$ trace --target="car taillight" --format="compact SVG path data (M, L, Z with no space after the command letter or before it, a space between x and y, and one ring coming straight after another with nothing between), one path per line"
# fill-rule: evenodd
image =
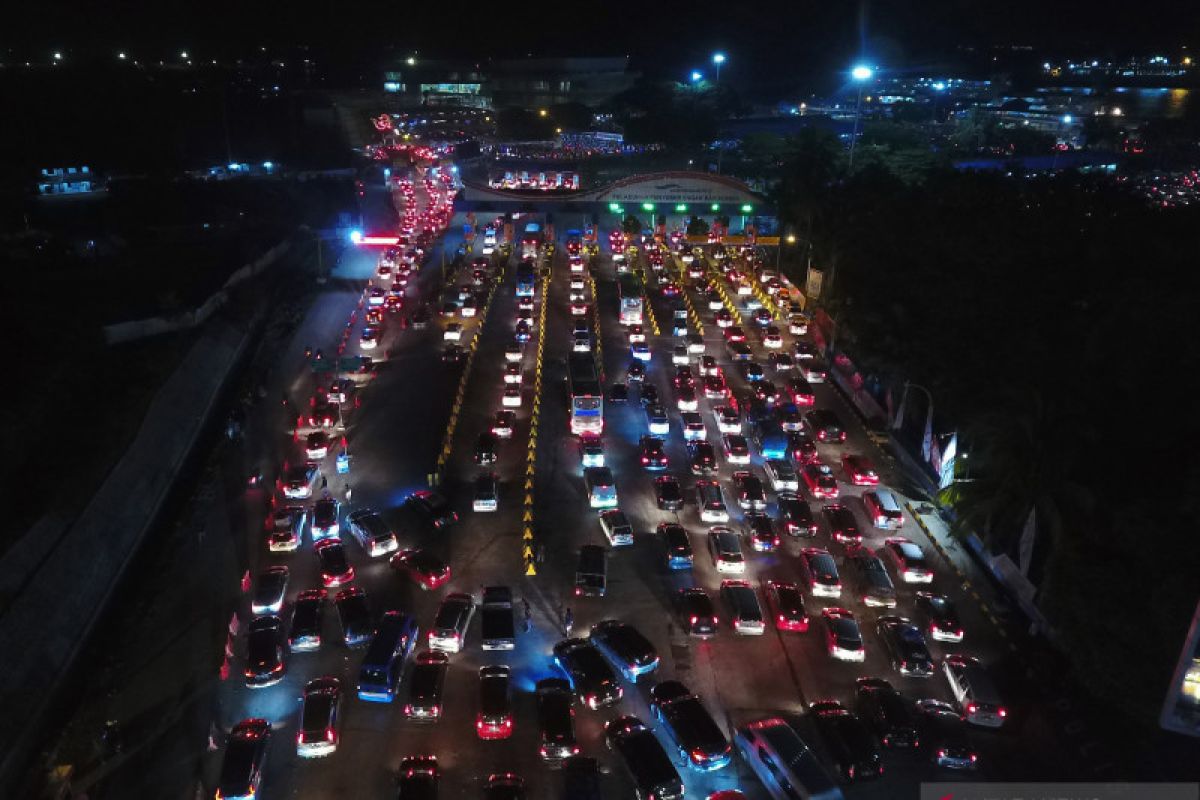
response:
M335 732L331 729L326 729L326 741L332 743L335 738Z
M978 708L977 704L973 703L969 703L967 707L968 714L973 714L977 712Z
M304 735L302 731L297 733L297 737L296 738L297 744L304 744Z
M478 717L476 724L477 730L483 730L484 726L484 722L482 717Z
M582 594L582 590L580 586L576 586L574 592L575 595L578 596Z
M698 620L698 616L694 615L690 615L690 624L694 626Z
M937 754L939 759L940 758L944 759L947 755L947 751L944 749L939 749Z
M693 761L698 764L703 763L706 759L705 755L702 750L698 749L691 750L690 756Z
M511 729L513 724L512 719L507 717L502 723L502 727L506 729Z
M1005 708L1001 707L998 711L999 715L1001 718L1005 718L1007 716L1007 712Z
M972 752L969 756L970 761L974 764L977 760L977 754L973 753Z
M412 713L413 709L412 705L407 703L404 707L404 712L406 715L410 715Z
M433 716L440 716L440 705L435 705L431 707L430 711Z

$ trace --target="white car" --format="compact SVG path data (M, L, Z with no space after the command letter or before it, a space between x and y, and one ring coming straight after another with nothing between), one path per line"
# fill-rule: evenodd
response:
M505 387L502 398L502 406L509 408L517 408L521 406L522 402L522 391L520 385L508 384Z
M591 344L590 339L587 335L577 336L573 339L572 351L578 353L587 353L591 352Z
M523 349L520 343L512 342L505 346L505 357L506 361L512 363L521 361L523 356Z
M631 356L635 359L645 362L649 362L651 358L650 348L643 342L632 343L630 348L631 352Z
M707 432L702 418L700 414L693 411L682 413L683 432L685 441L707 440Z
M742 431L742 425L739 414L732 409L726 406L715 406L712 410L713 417L717 424L718 429L721 434L740 434Z
M519 365L515 363L511 363L506 365L504 377L504 383L513 385L520 386L522 382L522 372Z
M460 315L465 318L474 317L477 310L475 305L468 299L460 309Z
M446 328L443 335L443 339L446 341L460 341L462 334L462 325L459 323L449 323Z
M722 439L724 449L725 459L729 464L744 465L750 464L751 460L749 444L743 435L737 434L725 434Z
M585 288L585 282L582 277L571 276L569 287L571 291L577 291L582 292Z
M686 344L688 353L695 355L701 355L705 353L706 347L703 337L698 334L689 334L686 338Z
M485 243L482 248L481 253L486 256L491 255L495 252L495 243Z
M582 316L587 314L588 310L587 304L583 302L572 302L570 307L571 314L575 316Z
M724 307L724 303L721 298L714 296L709 299L708 305L709 311L719 311Z
M719 574L744 574L746 566L738 535L733 529L726 526L715 526L710 528L708 540L710 553L715 567Z
M763 342L765 348L777 350L782 349L783 343L781 335L777 332L769 332L764 335Z
M378 330L373 328L367 328L362 331L360 338L360 348L365 351L377 348L380 338L380 334Z
M790 462L780 459L771 459L766 462L765 470L775 492L786 491L799 492L799 481L796 471Z
M569 302L573 304L584 304L586 299L583 289L579 290L571 290L569 294Z
M721 374L721 369L713 356L702 356L700 360L700 373L702 377L717 376Z
M789 333L799 336L807 335L808 330L808 325L805 320L798 318L792 318L789 322Z
M737 292L736 292L738 296L749 296L753 294L752 287L748 284L744 283L740 283L737 288Z
M694 389L686 390L681 389L680 394L677 398L677 406L679 411L684 412L694 412L698 411L698 400Z
M581 256L570 256L570 271L573 273L583 273L585 269L583 260Z
M637 324L628 326L627 332L630 344L646 342L646 336L641 325L635 325Z
M681 345L679 346L675 346L672 351L672 365L686 365L690 363L690 356L686 346Z

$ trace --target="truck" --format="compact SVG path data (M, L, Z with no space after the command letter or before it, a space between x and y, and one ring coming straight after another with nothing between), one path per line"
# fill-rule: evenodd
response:
M600 434L603 429L603 400L596 367L595 355L588 353L571 353L568 359L568 381L570 425L571 432L578 435L586 432Z
M512 590L506 586L490 586L484 588L481 607L482 646L484 650L513 650L515 646L515 632Z

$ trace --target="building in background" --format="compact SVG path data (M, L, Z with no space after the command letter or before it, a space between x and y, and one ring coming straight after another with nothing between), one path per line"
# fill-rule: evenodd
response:
M472 62L404 56L384 67L382 88L386 92L401 96L404 100L425 105L454 105L481 108L499 108L508 107L539 108L570 103L580 103L590 106L599 105L632 86L639 74L628 70L628 57L507 59Z
M37 184L37 191L39 195L49 196L56 195L74 195L100 191L104 189L88 165L79 167L58 167L41 169Z

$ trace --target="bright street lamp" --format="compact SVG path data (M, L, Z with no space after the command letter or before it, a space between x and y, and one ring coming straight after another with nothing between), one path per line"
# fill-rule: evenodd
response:
M53 55L53 60L56 61L62 61L63 57L62 53L60 52L54 52Z
M416 61L415 57L411 56L406 59L406 64L411 67L416 65Z
M873 77L873 68L861 64L853 67L851 71L851 76L857 84L857 95L856 106L849 158L848 168L852 171L856 143L861 119L862 85Z
M712 62L716 68L716 82L719 83L719 78L721 66L726 61L726 57L722 52L713 53Z

